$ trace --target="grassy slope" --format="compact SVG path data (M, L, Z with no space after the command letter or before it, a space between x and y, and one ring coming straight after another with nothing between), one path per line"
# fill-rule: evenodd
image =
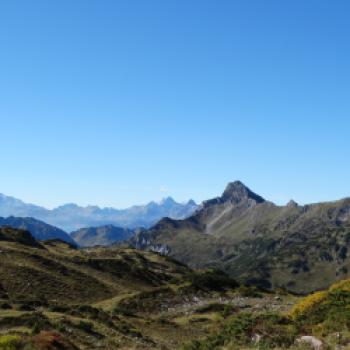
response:
M314 336L322 342L324 349L350 349L350 280L344 280L333 285L327 290L315 293L301 299L289 310L270 312L243 311L229 317L222 322L219 328L210 335L200 340L193 341L183 346L183 350L223 350L254 349L258 348L265 349L313 349L305 344L300 343L296 340L304 335ZM258 345L252 339L255 334L261 337Z
M15 336L19 343L10 349L22 349L21 341L27 344L61 342L70 341L59 349L124 349L173 349L195 338L201 338L214 329L224 317L224 313L236 312L236 308L267 308L275 296L268 294L260 300L254 296L241 297L234 282L219 272L193 272L186 267L168 258L149 252L141 252L130 249L116 248L98 248L83 250L77 250L60 241L38 242L32 240L21 231L9 230L0 242L0 334L5 334L5 338L0 337L0 350L7 349L1 346L1 342L15 341L7 336ZM32 345L33 349L45 350L57 348L46 346ZM281 301L279 307L284 307Z
M2 236L0 231L0 271L2 278L0 282L0 349L28 350L125 349L184 349L199 350L250 349L257 348L250 338L255 334L262 334L261 349L302 349L294 343L297 337L306 334L313 335L324 341L325 349L338 343L340 349L345 349L350 342L349 328L350 324L350 281L344 281L331 287L328 291L302 298L286 294L265 293L248 287L237 287L233 281L223 274L215 271L194 271L168 258L149 252L143 252L122 248L97 248L85 250L77 250L62 242L46 242L39 244L17 231L9 232ZM5 347L12 342L14 347Z
M83 228L71 233L71 236L80 247L104 246L108 246L113 244L119 241L127 240L133 235L134 231L129 229L118 227L111 225L104 225L106 226L96 227Z

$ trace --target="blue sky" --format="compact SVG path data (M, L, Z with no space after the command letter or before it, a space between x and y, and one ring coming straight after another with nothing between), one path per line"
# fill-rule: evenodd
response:
M94 1L90 0L30 1L5 0L0 2L0 153L1 159L0 192L50 207L66 202L122 207L159 199L169 194L178 200L194 199L200 201L220 194L229 181L239 179L261 195L278 203L284 203L293 198L301 203L335 199L350 195L350 39L350 2L346 0L289 0L285 1L235 0L114 0Z

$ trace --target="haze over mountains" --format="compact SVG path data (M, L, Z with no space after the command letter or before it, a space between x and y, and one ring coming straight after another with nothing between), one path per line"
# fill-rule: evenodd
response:
M26 203L18 199L0 194L0 217L6 217L10 216L21 217L32 217L57 227L67 232L73 231L88 227L95 227L107 225L112 225L125 228L149 227L153 225L163 217L170 217L176 219L182 219L191 215L198 207L194 201L190 200L186 203L178 203L170 197L164 199L158 203L152 201L145 205L136 205L126 209L104 208L93 206L82 207L75 204L66 204L50 210L40 206Z

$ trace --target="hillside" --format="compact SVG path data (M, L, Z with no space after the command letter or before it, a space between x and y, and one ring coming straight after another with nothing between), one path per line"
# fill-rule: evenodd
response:
M348 249L350 242L350 199L301 206L292 201L285 206L278 206L257 195L240 182L237 181L228 185L222 196L206 201L194 215L184 220L173 220L166 217L148 231L142 232L132 239L131 244L137 248L157 251L175 258L194 268L202 268L213 267L222 269L238 280L260 285L266 288L281 287L300 293L304 293L328 287L334 281L349 276L349 262Z
M222 272L213 270L194 271L167 257L150 252L118 247L77 249L60 240L38 242L26 231L9 228L0 228L0 350L60 350L129 349L150 350L162 349L203 350L276 349L304 350L310 348L301 341L305 335L322 344L324 349L348 349L350 342L350 316L348 308L350 300L350 280L343 280L333 285L327 290L301 298L281 290L269 292L253 287L240 285Z
M10 216L23 217L32 217L57 227L67 232L75 231L87 227L95 227L107 225L113 225L119 227L128 228L149 227L153 225L163 217L170 217L176 219L183 219L193 214L198 206L192 199L185 203L178 203L170 197L163 199L160 203L152 202L145 205L136 205L126 209L102 208L92 205L85 207L79 206L73 203L60 206L51 210L35 205L24 202L18 199L0 194L0 216L6 217Z
M180 349L184 350L221 350L230 349L234 350L245 349L272 349L277 350L282 349L301 350L312 349L316 350L329 349L347 350L350 346L350 314L349 310L350 300L350 280L344 280L333 285L327 290L315 293L301 299L289 310L282 312L274 310L256 312L248 311L239 312L234 315L230 316L220 323L219 327L209 335L202 339L193 341L186 344Z
M197 308L207 305L225 295L232 298L236 288L236 283L223 274L215 272L197 273L171 259L149 252L140 252L132 249L112 248L93 248L86 250L79 250L59 240L38 242L26 231L0 227L0 350L5 342L17 342L11 349L96 349L103 348L112 350L121 348L136 349L172 349L185 342L205 334L206 328L214 322L211 318L216 313L196 312ZM201 323L188 323L192 317L202 317ZM218 308L218 316L224 306Z
M77 244L81 247L106 246L114 244L121 241L125 241L132 237L135 231L130 229L117 227L113 225L104 225L106 226L97 227L83 228L79 230L72 232L71 236Z
M74 245L76 244L74 240L67 233L62 230L58 228L45 223L39 220L29 217L12 217L4 218L0 217L0 227L10 227L28 231L38 240L60 239Z

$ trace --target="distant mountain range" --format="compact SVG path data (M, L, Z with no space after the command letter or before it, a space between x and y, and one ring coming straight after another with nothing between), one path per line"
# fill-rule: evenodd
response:
M136 248L156 251L170 256L194 268L212 267L221 269L237 279L249 283L266 287L282 287L301 293L324 288L337 279L350 278L350 198L332 202L312 204L302 206L291 200L286 206L278 206L256 194L240 182L236 181L228 185L222 196L207 201L190 217L184 220L163 219L150 229L139 233L131 239L131 244Z
M193 214L198 207L192 199L186 203L178 203L170 197L166 198L159 203L153 202L143 205L133 206L127 209L101 208L97 206L92 206L82 207L75 204L66 204L51 210L35 205L26 203L18 199L0 194L0 216L3 217L13 216L18 217L31 217L40 220L57 227L67 232L75 231L87 227L95 227L107 225L112 225L124 228L128 228L132 229L140 227L148 228L155 224L163 217L170 217L176 219L183 219Z

